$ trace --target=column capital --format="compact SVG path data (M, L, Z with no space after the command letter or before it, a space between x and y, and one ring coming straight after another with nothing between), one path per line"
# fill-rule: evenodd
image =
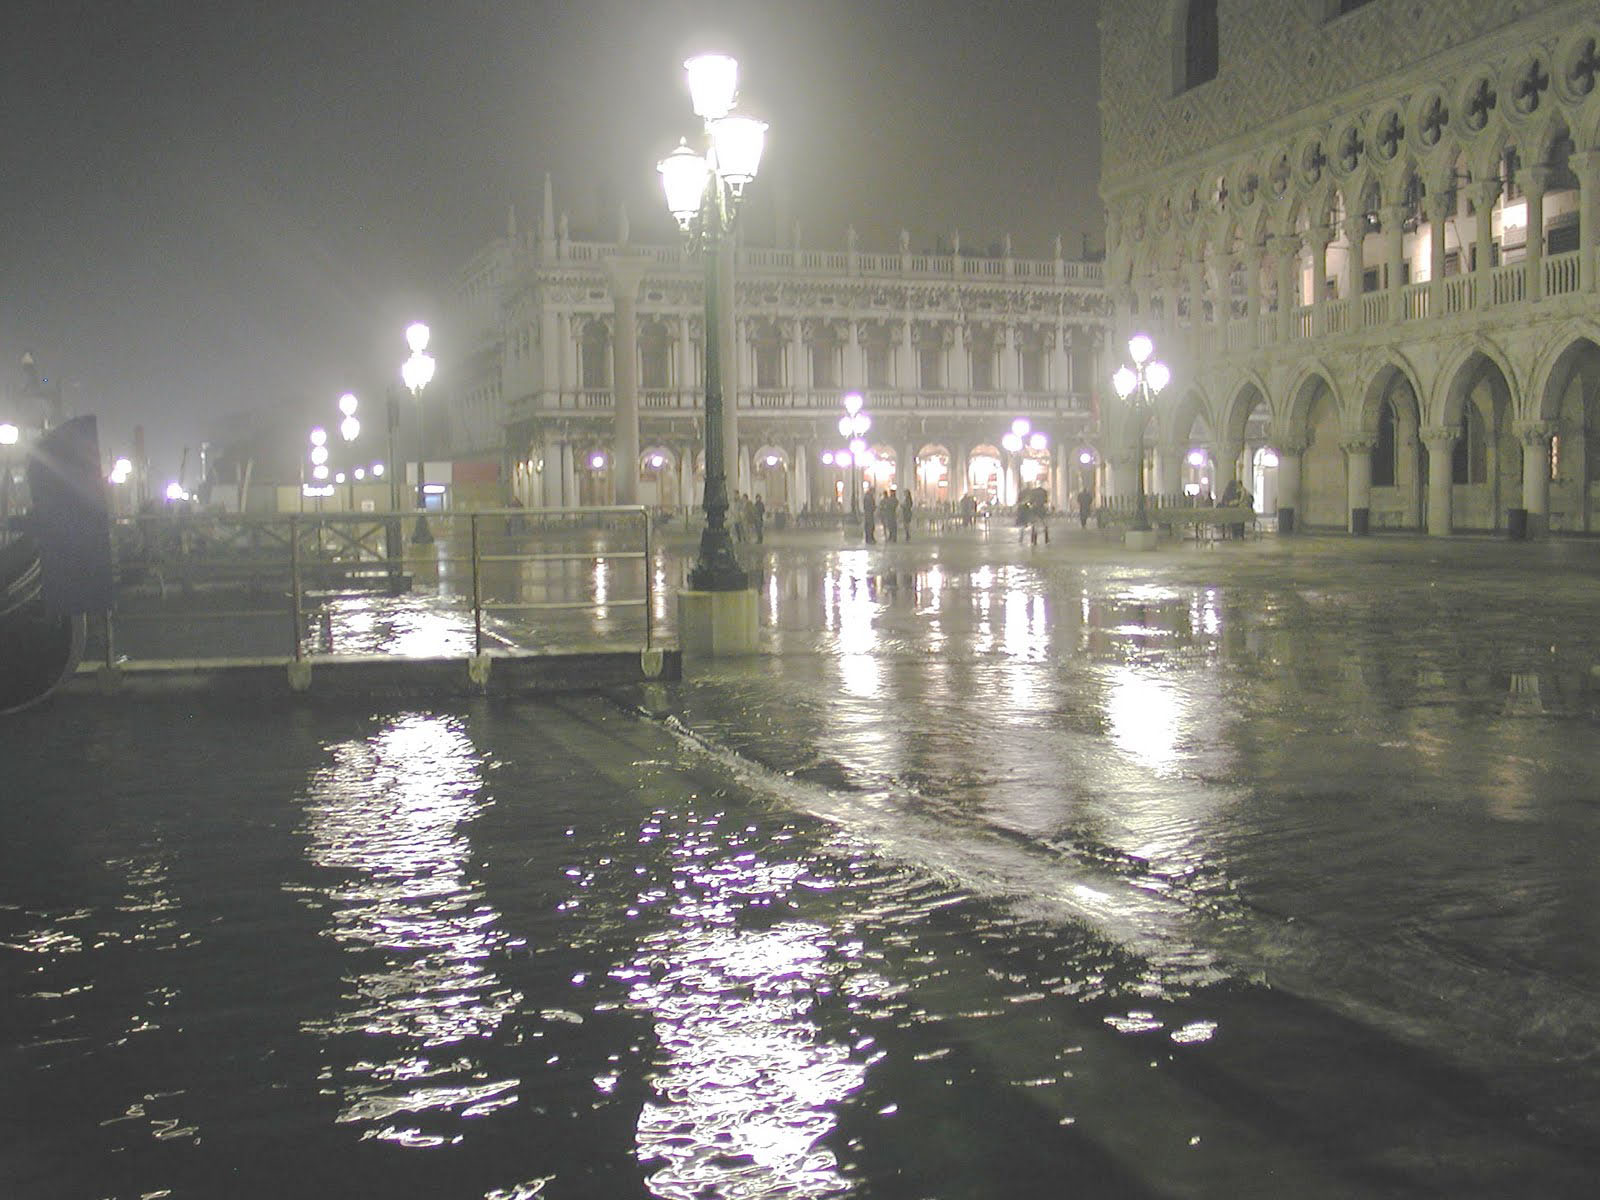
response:
M1339 442L1340 448L1345 452L1350 455L1369 453L1376 447L1377 440L1374 435L1363 433L1344 437Z
M1460 435L1460 427L1442 426L1431 426L1420 429L1420 435L1423 441L1431 450L1436 446L1452 446Z
M1527 167L1518 172L1518 178L1525 194L1531 200L1541 199L1557 178L1556 168L1540 164Z
M1334 239L1336 235L1333 229L1327 226L1317 226L1308 230L1304 236L1307 245L1317 252L1323 251Z
M1380 207L1379 214L1382 227L1384 233L1402 233L1403 222L1410 213L1410 209L1406 205L1388 204Z
M1568 164L1571 170L1581 178L1586 176L1592 181L1600 179L1600 150L1588 150L1573 153L1568 156Z
M1502 192L1502 185L1498 179L1488 179L1468 184L1468 194L1478 212L1483 213L1491 209Z
M1434 224L1441 224L1455 211L1456 199L1453 193L1447 192L1432 194L1426 197L1424 202L1427 215L1430 222Z
M1299 233L1273 234L1268 240L1268 245L1274 255L1284 258L1292 258L1298 255L1303 241Z
M1518 420L1514 426L1515 433L1525 445L1537 448L1548 443L1559 431L1559 423L1554 420Z
M1307 447L1307 442L1298 438L1275 439L1269 443L1271 447L1280 457L1298 457L1304 454Z
M1365 213L1347 216L1342 222L1340 227L1346 238L1354 245L1358 245L1365 238L1367 217Z

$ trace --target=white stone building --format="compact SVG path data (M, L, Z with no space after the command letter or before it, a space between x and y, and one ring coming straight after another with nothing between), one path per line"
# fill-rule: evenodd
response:
M1099 358L1108 312L1099 264L1048 258L1014 258L1008 240L991 255L914 252L905 233L893 252L863 252L852 234L839 250L741 248L721 256L733 301L722 325L729 490L763 496L768 509L849 508L852 475L823 460L846 447L837 427L847 393L860 392L871 421L869 478L879 489L911 487L920 508L954 503L970 491L980 499L1013 499L1019 480L1044 484L1062 504L1096 468L1090 441L1101 377ZM500 455L508 491L529 507L636 502L678 510L698 506L703 494L703 265L678 245L630 245L625 222L617 240L604 243L571 238L547 184L540 228L502 237L479 253L462 273L440 340L440 358L456 357L448 385L454 457ZM1013 458L1001 443L1018 419L1029 422L1028 446Z
M1102 7L1102 194L1108 213L1106 280L1118 323L1107 364L1128 331L1145 327L1175 374L1147 424L1148 477L1157 492L1241 476L1264 508L1308 526L1452 531L1595 530L1600 524L1600 316L1596 235L1600 206L1600 7L1593 0L1117 0ZM1107 414L1115 488L1132 491L1132 415Z

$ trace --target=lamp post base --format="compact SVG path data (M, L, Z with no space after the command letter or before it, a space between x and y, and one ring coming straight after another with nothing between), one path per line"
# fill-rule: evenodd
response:
M1128 550L1147 551L1156 549L1158 533L1153 529L1130 529L1125 532L1124 539L1124 545Z
M689 588L706 592L741 591L749 586L748 576L739 563L726 527L708 525L702 534L698 557L688 576Z
M680 649L687 656L714 657L755 653L758 645L759 615L757 592L753 589L707 591L689 588L678 593L678 628Z
M411 537L411 544L416 545L432 544L435 540L425 515L419 515Z

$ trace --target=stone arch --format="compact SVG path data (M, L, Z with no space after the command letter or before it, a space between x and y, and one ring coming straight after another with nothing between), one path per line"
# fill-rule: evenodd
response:
M1246 424L1259 404L1265 403L1271 413L1272 407L1268 391L1260 375L1253 370L1245 373L1243 378L1234 384L1218 408L1215 427L1219 436L1230 442L1241 442Z
M1593 531L1596 527L1595 505L1590 495L1600 477L1600 330L1592 320L1553 343L1547 364L1536 369L1532 406L1539 420L1525 427L1527 453L1545 453L1550 481L1546 510L1553 526L1570 530Z
M1436 377L1433 392L1427 403L1425 423L1435 426L1447 426L1461 418L1462 388L1473 378L1475 360L1482 360L1496 367L1508 390L1508 397L1515 413L1523 412L1518 378L1504 350L1490 340L1480 336L1456 351L1445 363Z
M1569 323L1555 334L1530 369L1525 420L1551 420L1556 416L1552 395L1556 402L1570 383L1575 359L1582 356L1586 346L1600 347L1600 321L1588 319Z
M1393 355L1374 370L1360 391L1359 409L1353 414L1353 452L1370 455L1370 506L1372 523L1381 527L1419 529L1424 525L1426 480L1422 439L1422 389L1415 366L1401 355ZM1358 448L1370 444L1368 451Z
M1493 353L1486 340L1458 355L1448 370L1440 374L1436 388L1434 429L1459 433L1449 439L1451 454L1448 462L1428 462L1430 480L1440 469L1448 471L1451 482L1450 528L1500 529L1507 522L1506 509L1520 505L1523 460L1515 422L1521 408L1517 378L1502 354Z
M1346 525L1348 506L1347 480L1343 444L1346 437L1342 404L1333 373L1319 362L1304 369L1288 393L1282 434L1277 435L1281 448L1299 456L1300 466L1297 492L1283 497L1281 503L1296 508L1298 520L1309 527L1342 528Z

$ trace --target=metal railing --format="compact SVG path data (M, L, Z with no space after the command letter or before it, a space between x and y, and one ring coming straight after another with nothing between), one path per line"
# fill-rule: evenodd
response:
M509 651L545 650L639 638L645 651L654 649L656 601L652 517L642 505L545 509L510 508L425 514L427 541L417 542L418 513L185 514L120 521L114 531L118 608L103 615L102 644L91 654L106 662L275 658L357 652L421 658L428 651L398 648L396 631L428 626L433 645L481 656L490 637ZM138 644L143 651L130 658L119 654L119 639ZM642 630L618 616L642 608ZM581 621L527 620L534 613L556 618L577 613Z

